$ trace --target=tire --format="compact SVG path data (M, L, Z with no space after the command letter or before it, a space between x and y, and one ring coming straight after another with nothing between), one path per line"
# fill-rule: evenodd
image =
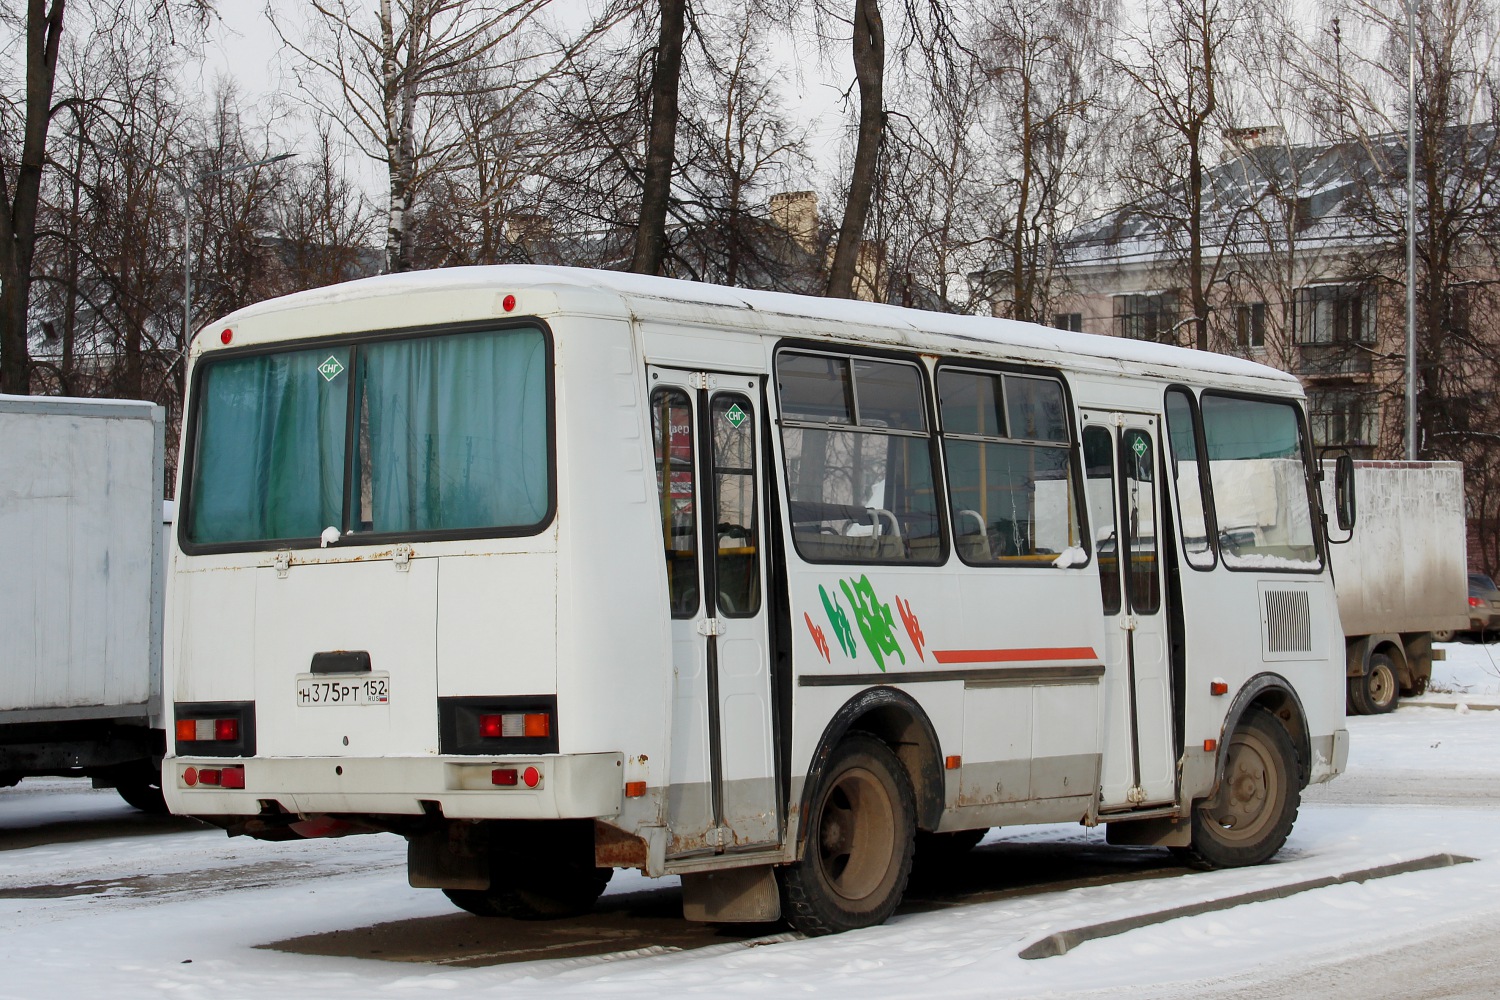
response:
M1432 633L1433 640L1437 642L1453 642L1457 637L1457 632L1454 630L1437 630Z
M1396 709L1399 699L1399 677L1394 659L1386 653L1375 653L1370 657L1369 670L1362 679L1364 690L1364 703L1368 709L1367 714L1386 714Z
M443 889L444 894L459 908L482 917L506 917L525 920L545 920L579 916L591 910L613 876L613 869L593 865L592 823L578 824L567 821L563 824L538 823L499 829L490 842L492 880L489 889L471 890ZM517 857L529 859L523 867L514 863Z
M1282 848L1296 819L1301 800L1296 751L1286 730L1269 712L1255 706L1246 712L1224 750L1226 756L1223 777L1216 795L1197 804L1192 815L1192 845L1174 850L1189 865L1203 869L1240 867L1261 864Z
M167 815L169 811L163 793L159 769L154 767L148 768L142 767L132 770L132 777L119 780L116 784L116 789L121 798L128 804L140 811L152 815Z
M910 876L915 842L915 802L910 782L902 765L884 743L868 734L853 733L836 747L819 773L809 806L801 860L780 870L783 915L795 929L811 937L882 924L899 904Z
M444 894L458 907L474 915L485 917L506 917L523 920L551 920L583 915L591 910L612 877L613 870L606 868L590 868L589 872L552 870L545 884L541 878L528 887L496 885L494 880L488 890L465 890L443 889Z

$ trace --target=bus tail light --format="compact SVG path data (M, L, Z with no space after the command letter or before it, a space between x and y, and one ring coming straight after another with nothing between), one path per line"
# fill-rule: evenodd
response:
M523 755L554 754L559 752L559 727L556 695L500 695L491 697L442 697L438 698L439 752L445 755Z
M230 789L242 789L246 787L244 765L232 765L220 768L188 767L182 773L183 783L189 787L197 785Z
M509 738L544 738L550 735L550 716L545 713L505 713L480 715L479 728L480 736L486 739Z
M492 784L498 786L507 787L516 786L518 782L518 773L516 769L512 768L500 768L492 770L491 775Z
M199 702L195 703L177 703L174 707L175 721L172 730L178 754L188 756L250 757L255 755L254 702Z

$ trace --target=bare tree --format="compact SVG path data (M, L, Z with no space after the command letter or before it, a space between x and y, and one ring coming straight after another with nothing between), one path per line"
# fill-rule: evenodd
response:
M1004 0L987 10L975 49L982 53L991 86L989 97L994 112L989 139L994 158L1005 165L1008 174L1003 195L995 199L989 214L999 273L1009 280L998 301L1004 315L1035 322L1047 322L1054 294L1052 282L1060 231L1108 186L1101 182L1107 163L1109 116L1114 80L1110 72L1117 9L1114 0Z
M19 152L18 159L0 163L0 329L0 391L18 393L30 392L32 360L28 340L28 317L37 235L36 223L48 151L48 136L54 119L67 105L54 99L68 0L26 0L25 13L7 9L0 13L0 31L24 38L24 73L21 92L6 99L24 109L18 120L9 115L0 118L0 125L20 130L19 142L8 135L0 143L0 151L9 146ZM200 24L211 9L211 0L142 0L139 5L126 0L76 0L74 5L91 15L90 32L127 30L127 18L141 7L152 30L170 36L180 20Z
M304 82L306 97L326 118L342 122L350 137L368 155L384 164L388 175L387 270L400 271L412 267L415 258L409 215L429 176L445 168L458 143L446 113L449 102L472 94L471 85L479 79L486 88L503 78L508 89L489 93L501 106L524 99L571 59L578 48L619 19L618 5L611 5L582 31L564 40L543 21L552 0L381 0L373 22L354 0L309 0L313 26L311 39L298 37L272 15L286 44L301 57L304 68L336 84L333 97L318 82ZM481 77L472 72L480 65L500 70L499 77Z
M1228 105L1228 81L1233 78L1235 50L1240 31L1248 25L1254 9L1252 3L1231 3L1226 0L1151 0L1143 6L1140 25L1130 34L1118 65L1133 85L1135 99L1128 177L1141 196L1139 210L1156 215L1168 239L1168 254L1189 300L1190 343L1202 350L1209 349L1210 288L1218 278L1224 259L1222 250L1232 239L1226 231L1212 247L1204 228L1211 211L1205 189L1209 164L1223 133L1234 124Z
M660 274L666 246L665 228L674 170L680 82L687 6L686 0L658 0L657 7L659 22L651 78L648 137L642 182L642 198L631 270L638 273Z

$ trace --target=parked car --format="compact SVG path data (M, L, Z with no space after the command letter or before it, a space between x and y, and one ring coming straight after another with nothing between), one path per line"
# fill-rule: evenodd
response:
M1500 590L1489 576L1481 573L1469 573L1468 578L1468 612L1470 620L1469 631L1481 636L1485 631L1500 628ZM1438 641L1452 641L1457 635L1452 631L1436 631L1433 637Z

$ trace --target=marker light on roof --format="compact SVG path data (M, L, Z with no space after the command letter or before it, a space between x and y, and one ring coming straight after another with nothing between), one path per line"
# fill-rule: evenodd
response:
M505 312L510 312L515 309L517 302L516 297L512 294L507 294L502 301L502 307Z
M220 338L222 344L226 345L230 344L233 338L233 333L232 329L226 328L221 333Z

